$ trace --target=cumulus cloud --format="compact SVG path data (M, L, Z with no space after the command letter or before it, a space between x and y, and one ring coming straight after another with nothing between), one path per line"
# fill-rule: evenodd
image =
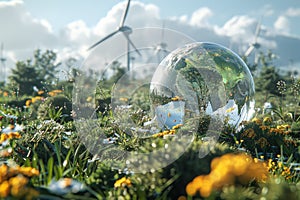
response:
M1 30L6 30L0 32L0 37L6 45L8 49L16 48L20 49L29 48L33 48L37 46L51 46L55 40L55 36L53 35L52 28L50 24L47 20L34 18L25 8L23 1L15 0L10 1L0 1L0 18Z
M299 17L300 15L300 8L289 8L285 13L286 16L293 17Z
M62 31L62 36L68 43L83 44L90 40L89 39L91 34L91 31L89 27L88 28L85 22L81 20L76 20L78 21L74 21L66 25Z
M243 41L245 42L243 43L247 43L251 42L255 32L255 28L257 24L257 20L254 19L244 15L245 16L235 16L230 19L221 27L215 27L215 31L220 35L225 35L229 37L231 37L234 42Z
M275 22L274 24L274 28L280 33L284 34L288 34L290 30L290 24L288 19L286 18L288 17L283 16L279 16Z
M212 16L213 16L213 13L209 8L205 7L202 7L200 8L194 12L193 13L190 20L190 24L193 26L204 27L210 26L209 25L208 19Z

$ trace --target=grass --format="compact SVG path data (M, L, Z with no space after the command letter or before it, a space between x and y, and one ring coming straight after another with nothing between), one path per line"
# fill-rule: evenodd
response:
M227 125L219 132L220 138L212 144L204 139L207 120L204 120L198 129L193 129L192 122L164 132L157 132L153 138L150 133L145 137L137 137L135 130L128 129L127 133L117 125L117 121L109 107L97 112L97 119L90 119L77 130L73 120L64 118L66 108L58 103L63 96L71 96L64 91L56 90L60 94L50 93L46 94L42 97L31 96L17 97L12 93L7 92L0 95L0 123L2 131L0 143L0 197L4 199L154 199L234 199L278 199L286 198L295 199L300 198L300 163L300 150L299 146L300 120L299 96L294 82L289 85L292 89L288 91L283 88L278 96L268 94L264 91L257 91L256 96L256 116L251 121L243 122L238 128ZM174 149L179 150L183 146L178 144L176 137L188 136L192 136L193 141L183 148L180 155L166 166L158 168L160 160L146 162L142 156L139 164L150 170L139 173L131 171L125 161L129 158L119 152L137 152L146 154L154 152L158 149L162 150L158 158L164 161L171 155L175 154ZM135 107L125 111L135 124L142 124L151 119L146 113L135 108L150 109L149 105L145 102L147 90L141 90L129 100ZM82 135L86 131L94 142L93 146L97 151L92 152L84 145ZM106 149L99 145L99 139L104 136L108 144ZM271 102L273 107L267 110L264 107L265 102ZM200 156L201 151L208 152L205 157ZM56 106L52 106L54 102L58 102ZM17 102L22 106L16 106Z

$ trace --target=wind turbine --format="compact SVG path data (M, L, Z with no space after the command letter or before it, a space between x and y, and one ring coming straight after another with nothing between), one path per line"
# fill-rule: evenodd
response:
M110 38L116 34L120 32L124 35L127 41L127 66L128 72L130 69L130 58L131 60L130 53L130 45L134 48L137 53L141 56L141 54L138 50L134 44L131 40L129 36L132 32L132 28L128 26L124 25L129 10L130 4L130 0L128 0L128 2L122 18L121 22L119 26L116 30L105 37L90 47L89 47L88 51L92 49L101 43Z
M6 64L5 66L6 59L3 54L4 48L4 46L2 42L1 45L1 50L0 54L1 58L0 56L0 61L2 65L3 71L3 75L0 75L4 77L4 81L6 81Z
M256 50L260 48L261 45L257 42L257 40L261 30L261 21L262 20L258 21L256 28L255 34L254 36L254 40L253 42L249 44L249 46L244 55L244 57L249 57L250 55L253 51L253 50L257 49ZM257 62L257 53L256 51L255 58L255 62Z
M167 50L167 43L164 42L165 25L165 23L163 23L161 35L161 39L159 43L153 46L154 51L154 55L157 56L157 62L159 62L160 63L164 57L170 53L171 52ZM148 61L148 62L153 59L153 56L151 56Z

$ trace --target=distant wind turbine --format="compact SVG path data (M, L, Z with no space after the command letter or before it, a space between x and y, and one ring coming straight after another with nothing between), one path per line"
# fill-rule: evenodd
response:
M261 19L257 24L255 33L253 42L249 44L249 46L244 55L244 57L249 57L251 53L255 50L259 49L261 45L257 42L257 40L259 36L261 29ZM255 54L255 62L257 62L257 51Z
M3 74L0 76L3 76L4 81L6 81L6 64L5 66L6 58L5 58L3 53L4 49L4 46L2 42L1 44L1 48L0 57L0 61L2 65L1 67L3 68Z
M138 50L134 44L131 40L129 36L132 32L132 28L124 25L125 23L126 17L127 17L130 5L130 0L128 0L127 6L123 14L122 20L119 26L116 30L105 37L90 47L89 48L88 50L90 50L92 49L101 43L110 38L116 34L120 32L122 32L125 37L127 41L127 66L128 72L130 69L130 59L131 61L130 52L130 45L134 48L137 53L141 56L141 54Z
M164 42L165 27L165 23L163 21L163 25L161 31L162 29L161 34L161 38L159 43L153 46L154 51L154 55L157 56L157 62L159 62L160 63L164 57L170 53L171 52L167 50L167 43ZM148 62L154 58L152 57L150 57L148 61Z

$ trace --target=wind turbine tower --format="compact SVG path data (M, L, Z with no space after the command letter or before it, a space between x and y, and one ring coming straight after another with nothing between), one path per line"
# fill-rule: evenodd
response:
M5 58L3 53L4 49L4 46L2 42L1 44L1 48L0 57L1 67L2 69L0 71L1 73L0 75L3 79L5 83L6 80L6 64L5 66L6 58Z

